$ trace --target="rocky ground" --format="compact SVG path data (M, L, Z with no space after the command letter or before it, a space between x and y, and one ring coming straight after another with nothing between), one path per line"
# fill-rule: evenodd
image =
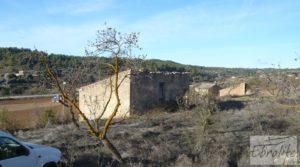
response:
M300 135L300 114L295 108L285 107L266 101L252 99L252 100L228 99L219 104L219 109L210 116L208 120L208 125L204 134L200 129L201 114L199 114L199 107L189 110L170 113L163 111L152 112L146 115L140 116L134 116L119 123L112 125L108 133L108 137L119 151L126 162L126 166L175 166L179 167L198 166L205 166L209 167L216 166L249 166L249 137L252 135ZM63 159L68 166L84 167L113 166L119 166L117 162L113 160L109 151L100 143L94 139L88 136L84 128L77 129L73 124L68 124L26 131L19 131L15 134L18 138L28 142L39 143L57 147L63 152Z

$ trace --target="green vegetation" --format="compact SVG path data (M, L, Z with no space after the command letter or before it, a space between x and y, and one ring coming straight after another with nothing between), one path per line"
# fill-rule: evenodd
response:
M48 108L44 110L41 114L39 119L39 123L41 127L44 127L48 125L49 124L53 124L55 121L55 115L54 111L50 108Z
M80 70L81 74L89 74L80 76L78 86L88 84L96 81L108 75L109 71L103 64L112 62L112 59L107 57L95 57L91 56L87 57L74 56L58 54L49 54L40 51L21 48L0 48L0 96L27 94L43 94L57 92L53 90L52 85L46 74L42 59L46 57L48 62L59 78L63 81L72 81L68 77ZM191 76L192 81L214 81L220 78L235 76L250 76L255 74L257 70L255 69L229 68L220 68L185 65L171 61L165 61L154 59L144 61L143 69L156 72L158 71L165 72L189 72ZM120 64L120 68L124 70L127 62L126 59L121 59ZM23 75L18 75L20 71L24 71Z

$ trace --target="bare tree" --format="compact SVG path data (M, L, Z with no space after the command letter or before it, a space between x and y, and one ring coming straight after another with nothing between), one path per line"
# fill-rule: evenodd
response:
M265 90L276 100L277 100L284 97L286 98L288 97L297 96L298 88L298 84L294 78L290 78L286 72L284 70L280 69L272 69L269 71L263 72L263 71L259 73L260 80Z
M47 72L56 88L57 88L62 97L61 103L75 112L80 116L84 124L87 128L90 134L98 139L110 150L113 155L113 157L121 163L123 163L123 160L120 154L114 145L110 141L107 137L107 133L112 122L119 110L121 103L119 92L120 87L128 75L122 76L121 79L119 75L120 71L120 60L127 60L131 58L131 49L140 49L138 45L138 33L123 34L117 31L113 28L109 27L103 30L97 31L96 40L90 43L89 47L93 49L92 51L87 51L87 55L98 56L100 55L105 56L110 56L114 62L102 64L107 67L111 73L109 77L109 85L108 87L109 95L108 99L105 99L105 104L101 112L97 114L96 120L90 120L84 112L79 108L77 98L74 93L79 79L81 74L81 72L78 73L78 75L74 76L73 81L69 89L63 89L62 83L57 76L53 70L49 65L46 65ZM116 102L112 111L108 111L108 106L111 102L114 97ZM105 122L103 126L100 125L100 120L102 120L104 113L109 113L109 116L105 120Z

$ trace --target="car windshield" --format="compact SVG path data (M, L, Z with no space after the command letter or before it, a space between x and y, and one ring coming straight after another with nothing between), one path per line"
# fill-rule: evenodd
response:
M13 140L9 138L5 137L0 137L0 160L6 159L18 156L19 155L20 155L22 148L22 146L20 144Z

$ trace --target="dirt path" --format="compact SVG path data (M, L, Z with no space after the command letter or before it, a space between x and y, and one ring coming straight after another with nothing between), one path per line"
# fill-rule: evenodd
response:
M0 110L14 111L29 110L35 110L38 108L44 109L45 108L53 108L59 106L60 106L60 104L51 102L51 98L40 98L36 99L29 99L11 100L6 100L0 101Z

